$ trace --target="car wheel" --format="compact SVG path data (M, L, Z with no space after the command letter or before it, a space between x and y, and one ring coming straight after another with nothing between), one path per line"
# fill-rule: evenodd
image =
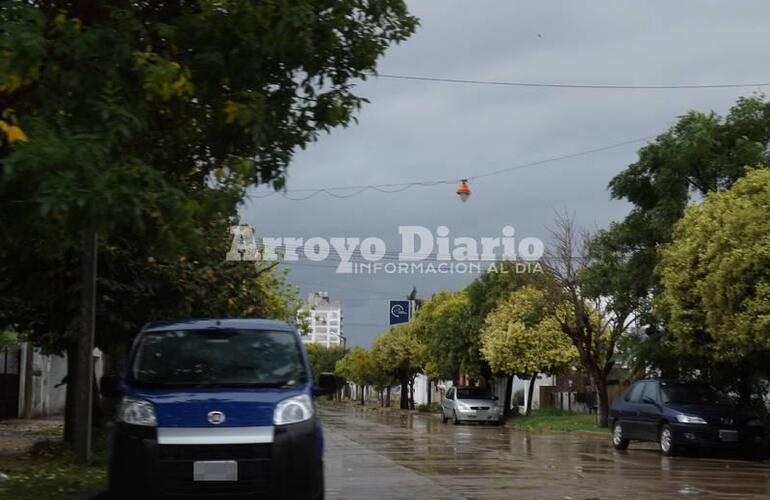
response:
M460 422L458 418L457 417L456 411L453 410L453 414L452 418L454 426L455 425L459 425Z
M659 443L660 451L666 456L674 456L677 451L673 441L673 434L672 430L670 426L665 424L660 428L659 437Z
M611 439L612 437L612 443L614 448L618 450L626 450L629 444L629 439L624 438L622 426L620 421L616 421L613 425Z

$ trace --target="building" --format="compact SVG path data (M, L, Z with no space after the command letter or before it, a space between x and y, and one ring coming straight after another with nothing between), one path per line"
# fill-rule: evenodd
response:
M342 308L340 302L330 300L328 292L321 291L310 294L306 305L298 312L298 324L307 326L307 334L303 336L303 343L308 344L320 344L328 347L345 344Z

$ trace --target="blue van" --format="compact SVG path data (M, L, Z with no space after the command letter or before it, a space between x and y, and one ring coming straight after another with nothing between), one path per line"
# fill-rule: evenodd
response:
M153 322L144 327L133 344L125 376L121 379L102 378L102 394L121 397L110 445L109 476L111 496L118 498L233 498L323 499L324 494L323 465L323 438L314 403L314 396L333 392L335 383L333 374L320 374L319 387L315 387L300 336L292 326L279 321L236 319Z

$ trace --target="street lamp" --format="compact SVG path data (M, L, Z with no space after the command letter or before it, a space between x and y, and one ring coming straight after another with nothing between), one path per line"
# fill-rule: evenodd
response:
M456 191L457 194L460 198L462 202L466 202L469 197L471 193L470 187L469 187L467 179L462 179Z

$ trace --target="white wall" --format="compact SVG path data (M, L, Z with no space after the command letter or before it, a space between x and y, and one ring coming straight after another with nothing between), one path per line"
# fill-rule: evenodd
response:
M543 374L539 374L536 379L533 394L532 409L540 409L540 392L539 390L540 386L550 386L555 384L555 377ZM519 377L515 376L513 380L512 396L519 390L523 389L524 393L524 404L521 408L522 412L526 408L528 397L529 383L531 379L520 379Z
M33 352L32 367L32 418L42 418L60 415L64 415L66 400L66 384L59 385L67 374L67 362L66 353L60 356L54 355L44 355L36 348ZM25 342L22 346L22 364L20 372L19 415L23 415L25 404L25 396L26 370L30 368L26 364L26 351L30 345ZM97 381L101 378L103 371L102 352L95 348L94 352L95 374Z

